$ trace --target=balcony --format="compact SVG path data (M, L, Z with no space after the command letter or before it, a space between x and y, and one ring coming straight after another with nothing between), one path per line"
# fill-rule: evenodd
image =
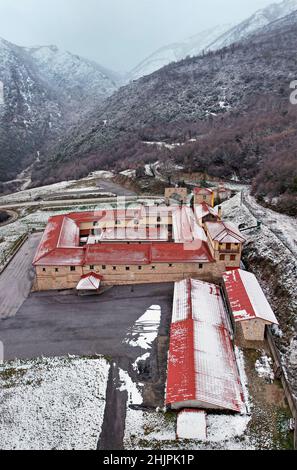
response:
M238 248L232 248L234 249L230 248L231 249L226 248L222 248L220 247L219 249L219 253L222 254L240 254L240 250L239 246Z

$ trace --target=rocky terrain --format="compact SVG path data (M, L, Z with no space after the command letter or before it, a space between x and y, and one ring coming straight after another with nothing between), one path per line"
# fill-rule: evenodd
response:
M245 197L242 205L240 195L223 204L224 217L236 224L243 224L247 227L254 227L259 219L263 222L261 229L252 229L246 232L247 242L243 254L243 258L246 268L257 276L274 310L280 325L280 329L275 331L277 344L281 353L287 376L296 397L297 395L297 361L296 354L297 332L297 319L296 315L297 301L295 282L297 269L296 250L296 236L293 230L288 233L287 226L294 226L296 219L279 215L266 210L257 205L250 196Z

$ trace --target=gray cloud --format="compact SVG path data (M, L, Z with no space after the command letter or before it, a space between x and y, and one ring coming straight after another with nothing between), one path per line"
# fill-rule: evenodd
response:
M0 0L0 37L24 46L54 44L62 48L95 60L107 67L121 71L127 71L159 47L182 40L214 25L241 21L258 9L270 4L274 0L203 0Z

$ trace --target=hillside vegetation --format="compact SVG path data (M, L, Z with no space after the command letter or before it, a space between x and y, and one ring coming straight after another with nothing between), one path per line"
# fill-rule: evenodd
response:
M67 178L80 177L95 169L116 169L135 168L145 162L171 159L184 164L186 169L203 171L227 178L235 175L242 180L253 182L254 192L261 198L266 197L293 213L296 194L296 157L297 131L296 122L297 106L290 105L290 82L296 79L297 63L296 53L297 33L297 12L265 27L248 39L207 55L188 59L170 65L151 75L123 87L109 98L79 126L72 130L58 145L51 149L50 156L35 166L33 180L36 185L52 182ZM174 151L146 145L143 141L161 141L187 143Z

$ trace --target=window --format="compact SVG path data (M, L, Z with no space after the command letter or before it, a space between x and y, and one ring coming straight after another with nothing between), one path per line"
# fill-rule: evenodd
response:
M43 272L46 272L46 268L43 268Z
M73 266L72 265L70 269L71 271L72 272L73 272L77 269Z
M60 271L59 270L58 268L55 268L55 271L56 273Z
M157 222L161 222L161 217L159 216L158 215Z
M170 269L172 267L174 266L171 264L169 264Z
M130 267L126 267L126 271L130 271Z
M142 270L142 266L140 266L139 265L138 270Z
M220 261L225 261L225 255L220 255Z
M152 266L152 270L156 270L156 266Z
M90 265L90 270L93 271L94 269L94 265Z
M106 266L104 264L102 267L103 270L106 270Z
M232 261L236 261L236 255L231 255L230 260Z
M203 264L199 264L199 269L203 269Z
M116 271L117 268L114 266L113 267L113 271Z
M226 245L226 249L229 250L231 250L231 243L227 243Z

